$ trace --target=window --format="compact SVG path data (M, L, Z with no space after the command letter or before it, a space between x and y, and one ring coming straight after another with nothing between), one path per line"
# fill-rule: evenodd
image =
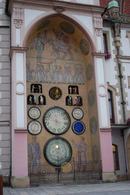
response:
M119 170L119 162L118 153L118 149L117 145L112 144L114 145L112 145L113 150L113 154L114 166L114 170Z
M113 105L113 100L112 93L109 89L108 92L108 98L109 112L110 122L113 123L114 123L114 118Z
M107 36L107 34L105 33L103 33L103 41L104 47L104 51L107 51L108 49Z

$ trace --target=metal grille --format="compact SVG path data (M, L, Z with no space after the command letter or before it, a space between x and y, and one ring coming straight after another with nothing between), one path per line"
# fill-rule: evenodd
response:
M60 167L54 167L50 165L47 163L40 164L40 169L35 165L34 165L33 169L33 173L30 172L30 170L32 170L31 164L29 164L29 173L30 181L31 185L36 185L36 186L47 183L54 183L79 182L92 182L97 181L102 179L102 174L101 161L86 161L84 165L77 162L73 159L72 160L65 164L64 164ZM41 170L38 173L37 170Z

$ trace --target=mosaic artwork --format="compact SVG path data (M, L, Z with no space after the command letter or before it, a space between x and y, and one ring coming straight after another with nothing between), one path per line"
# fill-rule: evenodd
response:
M88 42L86 40L82 39L81 41L80 39L80 48L82 52L84 55L88 55L90 50Z
M97 121L95 117L92 117L90 120L90 130L92 134L96 134L97 130Z
M60 26L63 31L69 34L73 34L75 31L75 30L72 24L71 24L67 22L63 22L59 24L61 25Z
M93 69L92 64L89 64L87 67L86 72L86 74L87 80L91 81L90 80L92 79L93 75Z
M81 137L80 140L80 142L76 144L74 140L72 138L72 145L77 149L76 160L77 167L78 171L82 171L80 170L84 171L86 167L87 162L86 159L87 143L86 145L84 137Z
M37 171L39 174L40 172L40 163L41 153L39 143L35 140L37 140L37 137L32 137L32 141L29 145L29 149L30 163L30 169L31 175L33 173L34 169L34 165L36 165Z
M95 102L95 92L92 90L90 90L88 94L88 102L89 106L93 106Z
M92 158L94 161L98 161L100 156L99 147L97 145L93 145L92 150Z
M64 83L68 83L85 84L84 67L83 60L81 56L82 55L79 55L76 47L66 35L62 32L53 29L49 31L45 30L41 33L37 33L29 47L27 58L27 66L26 64L27 71L27 82L33 82L31 81L40 82L47 82ZM47 25L50 22L48 21Z

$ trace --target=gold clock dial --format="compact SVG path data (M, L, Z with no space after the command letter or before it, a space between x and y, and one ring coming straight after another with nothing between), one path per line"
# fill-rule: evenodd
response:
M45 114L43 119L43 123L45 127L50 133L55 134L62 134L64 133L69 129L70 125L70 117L66 110L62 109L64 108L57 107L53 107L49 109L48 109Z

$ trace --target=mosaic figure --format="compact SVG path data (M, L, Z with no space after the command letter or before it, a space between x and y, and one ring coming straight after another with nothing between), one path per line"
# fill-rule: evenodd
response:
M73 83L72 70L72 68L70 64L67 70L68 70L68 72L66 80L67 83Z
M91 80L93 75L93 69L92 64L89 64L87 67L86 74L87 80Z
M27 77L27 81L31 81L32 79L32 70L30 68L30 62L28 62L26 66L26 72L27 76L25 77Z
M45 81L47 82L51 82L52 80L51 71L51 67L52 66L48 65L45 72Z
M65 59L67 56L68 54L70 57L70 59L73 59L73 55L71 51L72 50L76 52L78 51L73 47L70 44L69 38L68 37L64 35L65 34L59 31L55 31L53 28L53 32L55 36L56 40L52 40L52 39L48 41L51 44L52 48L51 56L55 55L55 54L57 55L57 59L58 59L62 58L60 56L61 51L63 54L62 59Z
M40 36L40 34L39 32L35 38L34 43L34 45L29 49L35 49L37 52L37 58L41 58L42 57L42 53L44 49L45 45L45 44L47 41L47 31L45 31L45 33L44 38Z
M66 99L66 105L67 105L71 106L72 104L72 97L71 96L67 96Z
M41 94L39 97L39 104L44 105L44 98Z
M85 142L84 137L82 137L81 136L80 141L77 145L74 141L73 139L72 142L72 143L75 148L77 148L76 162L78 171L82 171L80 170L84 171L86 167L86 162L87 164L86 159L87 144Z
M29 149L30 163L30 169L31 175L33 173L34 169L34 164L36 164L37 172L40 173L40 160L41 156L39 155L41 155L39 143L36 142L37 137L32 137L32 143L29 144Z
M33 103L33 96L31 95L29 96L28 97L28 104L32 105Z

